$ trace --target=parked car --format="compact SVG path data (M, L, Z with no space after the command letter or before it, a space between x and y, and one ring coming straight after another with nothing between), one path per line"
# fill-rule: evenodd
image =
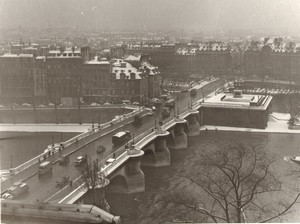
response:
M83 166L87 161L87 156L83 155L85 156L78 156L75 161L74 164L75 162L75 166Z
M19 182L15 182L7 191L5 194L3 194L2 198L5 199L11 200L17 198L17 197L26 193L29 191L29 187L27 183L20 181Z

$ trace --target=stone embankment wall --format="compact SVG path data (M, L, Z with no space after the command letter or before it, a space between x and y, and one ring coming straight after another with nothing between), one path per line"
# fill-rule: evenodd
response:
M12 110L9 108L0 108L0 123L62 123L79 123L81 119L81 123L99 123L97 122L103 123L107 122L113 119L117 115L130 112L130 110L118 107L107 107L103 108L82 108L80 111L80 119L79 117L78 108L58 108L56 112L54 108L37 108L35 114L33 108L20 108Z

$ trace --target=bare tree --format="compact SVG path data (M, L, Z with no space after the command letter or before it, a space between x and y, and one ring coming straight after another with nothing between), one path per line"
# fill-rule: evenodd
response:
M105 187L109 184L109 180L105 178L105 176L100 170L99 163L98 165L98 160L92 161L88 159L85 164L82 168L82 180L84 184L85 189L87 190L87 194L85 197L84 201L87 203L91 203L96 206L104 210L109 211L110 208L105 198Z
M204 153L200 163L193 164L193 170L189 176L180 177L178 183L182 186L162 199L165 204L167 214L159 214L170 219L177 219L184 222L235 222L239 223L244 222L266 222L279 219L283 215L287 214L292 206L297 202L300 194L296 193L292 196L285 196L279 200L278 195L282 194L282 184L279 179L271 171L274 163L276 159L265 153L261 147L254 146L248 147L238 144L229 144L231 145L219 147Z

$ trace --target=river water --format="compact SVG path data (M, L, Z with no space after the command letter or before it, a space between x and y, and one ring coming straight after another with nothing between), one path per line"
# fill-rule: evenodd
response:
M48 145L55 143L64 141L78 135L78 133L41 132L34 132L36 133L28 132L0 132L0 169L8 169L12 167L15 167L36 156L44 152Z
M300 141L299 135L289 134L274 134L260 133L258 134L242 132L201 132L200 136L193 137L189 137L189 147L185 150L171 151L171 166L163 168L151 168L143 169L146 179L146 192L141 194L131 195L108 195L107 197L112 209L112 214L121 215L122 219L122 223L136 223L140 224L153 223L163 223L157 216L163 208L159 200L163 195L176 189L179 184L177 178L181 176L187 176L193 167L190 165L200 160L200 152L203 147L214 147L217 145L222 145L228 142L237 141L246 145L253 144L263 144L262 149L272 153L278 157L278 161L273 169L283 182L283 187L285 190L289 186L298 184L294 179L286 174L292 171L300 171L298 165L284 160L284 156L288 156L300 153L299 145ZM284 217L286 222L300 222L300 206L292 208L294 212ZM292 199L287 197L287 201ZM292 192L283 192L287 194Z
M273 168L276 173L282 180L284 190L288 186L298 185L294 178L285 174L291 171L300 171L299 166L293 163L284 160L284 156L289 156L300 153L299 147L300 143L299 134L279 134L235 132L208 131L210 132L201 132L200 136L192 137L188 138L189 144L188 148L184 150L171 151L171 166L160 168L142 168L145 174L146 188L146 192L133 195L107 194L107 199L111 207L111 213L115 215L121 215L122 223L129 224L163 223L160 219L155 217L163 209L158 201L159 198L166 193L176 189L178 185L177 177L180 176L188 175L192 168L191 165L200 159L200 154L202 147L212 147L234 141L245 144L263 144L263 149L277 156L278 160ZM284 217L286 222L300 222L300 207L295 206L292 213ZM39 220L18 220L4 220L5 223L30 224L49 224L54 222L46 222ZM292 199L287 197L287 201Z

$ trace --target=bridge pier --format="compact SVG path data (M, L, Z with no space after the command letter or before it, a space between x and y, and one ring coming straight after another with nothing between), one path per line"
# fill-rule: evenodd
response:
M140 157L143 156L144 152L133 145L132 145L128 151L127 149L127 155L130 157L119 171L111 177L111 181L109 186L108 187L108 191L112 193L124 193L128 194L144 192L145 190L145 179L143 171L142 171L140 166L141 162L140 161Z
M176 125L174 131L174 148L175 150L182 149L186 149L187 147L188 142L187 140L187 136L184 130L185 124L186 126L187 121L184 119L178 117L175 119Z
M157 137L154 142L153 142L149 145L144 147L144 151L145 153L142 159L142 166L153 167L160 167L169 166L170 164L170 152L167 146L166 147L167 137L169 135L169 131L161 130L160 127L156 130L155 134L157 135Z
M162 167L171 165L170 152L166 145L166 137L164 136L160 136L156 139L155 144L155 167ZM167 131L167 135L169 134Z
M198 136L200 133L200 125L198 121L199 113L197 110L190 110L190 115L189 115L187 120L188 122L188 136Z

